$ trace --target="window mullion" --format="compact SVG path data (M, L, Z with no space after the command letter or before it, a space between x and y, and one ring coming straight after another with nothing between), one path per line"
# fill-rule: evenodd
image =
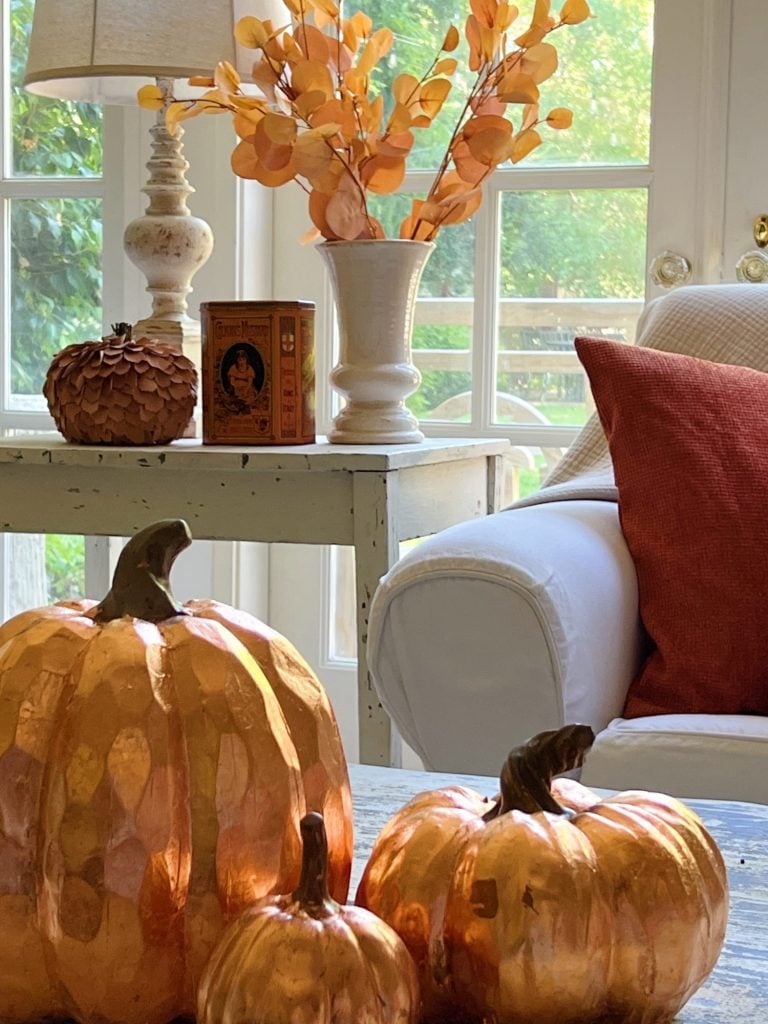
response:
M498 187L492 179L487 183L484 201L476 214L475 259L475 279L472 342L472 394L471 433L485 433L493 423L495 404L495 373L497 338L499 223L500 200Z

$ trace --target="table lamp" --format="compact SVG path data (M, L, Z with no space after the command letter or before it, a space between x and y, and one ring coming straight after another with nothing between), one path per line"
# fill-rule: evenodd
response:
M234 0L56 0L36 0L24 85L32 92L55 98L95 103L137 104L136 93L143 84L156 83L169 96L173 79L211 74L218 60L236 61L233 33L236 15ZM182 153L182 128L170 133L165 124L165 109L160 109L151 131L153 152L147 164L150 175L143 190L150 199L144 215L127 225L123 243L128 257L144 273L152 300L152 314L134 325L134 337L148 336L175 343L197 361L201 325L187 314L187 298L193 273L208 260L213 244L213 235L206 221L191 215L186 199L194 191L184 175L189 165Z

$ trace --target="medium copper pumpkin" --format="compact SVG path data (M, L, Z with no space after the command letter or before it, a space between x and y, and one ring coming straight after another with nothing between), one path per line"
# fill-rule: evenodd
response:
M346 765L334 715L321 684L288 641L242 612L209 600L177 605L167 586L171 563L191 541L185 522L169 519L137 533L121 554L110 593L102 602L74 601L23 613L0 627L0 1020L26 1021L64 1016L79 1022L158 1024L194 1011L196 987L210 951L227 922L255 899L296 885L301 865L300 820L309 808L325 815L330 839L330 889L338 900L346 899L352 855L351 804Z
M201 982L198 1000L198 1021L202 1024L412 1024L418 1020L419 992L414 964L403 942L388 925L362 908L340 905L329 897L327 881L327 845L322 816L311 812L300 822L304 845L302 877L294 893L261 899L228 928L211 956Z
M602 800L577 782L551 778L580 764L594 737L588 726L570 726L540 735L510 755L501 775L501 794L493 804L468 788L454 787L420 794L395 815L378 837L358 889L357 901L392 925L412 952L420 976L426 1024L491 1021L495 1024L654 1024L670 1020L710 974L721 951L727 919L728 887L722 856L697 816L676 799L655 793L627 792Z

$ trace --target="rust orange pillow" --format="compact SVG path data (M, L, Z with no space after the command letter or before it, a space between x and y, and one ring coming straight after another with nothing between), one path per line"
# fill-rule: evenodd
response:
M598 413L608 439L619 495L621 525L637 570L641 616L654 648L628 691L625 717L671 713L768 714L768 373L600 339L578 338L575 347L589 378Z

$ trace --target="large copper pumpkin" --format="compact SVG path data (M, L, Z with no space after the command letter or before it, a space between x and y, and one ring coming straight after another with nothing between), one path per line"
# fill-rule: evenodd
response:
M333 713L320 681L287 641L246 614L208 600L178 606L167 588L172 559L190 542L186 523L171 519L138 533L121 554L110 593L103 602L77 601L23 613L0 627L0 1020L27 1021L47 1017L72 1017L75 1021L157 1024L194 1012L196 987L208 955L226 923L256 898L290 889L298 882L301 862L300 821L308 809L323 813L330 837L330 889L338 900L346 899L352 854L351 805L346 765Z
M382 917L398 932L415 959L421 983L425 1024L491 1021L498 1024L653 1024L670 1020L712 971L724 940L729 896L722 855L696 815L676 799L655 793L627 792L602 800L576 782L551 777L579 765L594 736L587 726L571 726L541 735L510 755L502 774L500 796L494 804L467 788L454 787L418 795L389 822L376 841L357 894L357 902Z
M340 905L329 897L327 882L327 846L322 816L311 812L300 823L304 840L303 868L300 883L292 893L262 899L249 908L225 932L209 960L201 982L198 999L199 1024L407 1024L417 1023L420 999L415 967L406 947L389 925L360 907Z

